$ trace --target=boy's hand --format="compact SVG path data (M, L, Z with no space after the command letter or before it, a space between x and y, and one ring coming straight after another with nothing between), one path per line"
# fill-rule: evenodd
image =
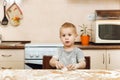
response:
M58 61L56 61L55 65L57 69L61 69L65 66L63 64Z
M67 67L68 70L73 70L77 69L77 64L69 64Z

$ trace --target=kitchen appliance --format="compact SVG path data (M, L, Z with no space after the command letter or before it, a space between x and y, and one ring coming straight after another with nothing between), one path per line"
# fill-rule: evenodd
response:
M118 43L116 44L120 43L120 10L98 10L94 11L96 12L96 20L94 26L92 26L92 42L99 44L99 43L102 44L107 44L105 43L111 44L111 43L113 44Z
M116 44L120 43L120 20L97 20L96 19L95 24L92 28L92 42L97 43L103 44L104 43L118 43Z
M46 43L38 44L34 44L28 43L30 44L26 44L25 47L25 69L42 69L43 57L45 55L53 55L57 53L58 53L58 48L64 47L63 46L63 45L59 43L60 44L54 43Z

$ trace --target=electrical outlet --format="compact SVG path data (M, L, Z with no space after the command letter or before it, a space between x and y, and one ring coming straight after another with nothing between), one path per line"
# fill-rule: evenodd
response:
M89 19L87 20L94 21L96 17L96 15L94 14L89 14L87 18Z

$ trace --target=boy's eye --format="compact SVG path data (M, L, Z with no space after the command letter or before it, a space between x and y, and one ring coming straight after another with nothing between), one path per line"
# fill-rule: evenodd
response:
M64 35L61 36L65 37L65 33Z
M68 34L70 36L73 34Z

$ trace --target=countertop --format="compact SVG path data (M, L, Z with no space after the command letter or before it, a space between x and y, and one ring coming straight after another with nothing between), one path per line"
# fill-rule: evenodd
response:
M50 69L52 70L0 70L0 80L120 80L120 71L118 70L114 71L106 70L76 70L72 71L58 70L53 69L55 70Z
M75 45L77 47L83 49L120 49L120 44L95 44L91 42L92 43L88 43L90 44L85 46L81 45L81 43L80 42L76 42Z
M24 49L25 48L24 45L26 44L22 44L18 45L14 45L16 46L10 45L0 45L0 49Z
M24 49L25 48L25 44L28 43L32 42L30 41L2 41L0 45L0 49Z
M83 49L88 49L86 50L91 49L120 49L120 44L98 44L90 43L89 45L85 46L81 45L81 43L80 42L76 42L75 45L77 47ZM27 43L31 43L31 41L2 41L2 44L0 44L0 49L24 49L25 47L26 42ZM5 43L5 44L4 45L4 43Z

